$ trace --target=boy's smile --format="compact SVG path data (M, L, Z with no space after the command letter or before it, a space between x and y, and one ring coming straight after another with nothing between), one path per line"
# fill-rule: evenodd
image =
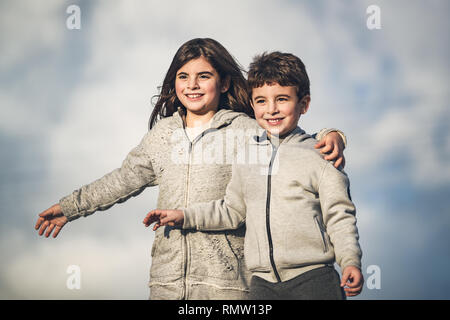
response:
M277 83L269 84L265 84L261 87L253 88L252 95L252 106L254 110L255 117L259 125L267 131L269 135L275 135L283 137L296 128L300 115L305 113L308 110L310 99L309 95L305 96L299 102L296 87L292 86L281 86Z

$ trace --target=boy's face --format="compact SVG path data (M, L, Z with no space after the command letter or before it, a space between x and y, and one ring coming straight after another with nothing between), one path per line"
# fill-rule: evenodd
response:
M310 97L305 95L299 102L296 87L292 86L280 86L278 83L270 84L266 84L261 87L253 88L252 95L252 106L254 110L256 120L260 126L266 130L269 136L276 135L283 137L296 128L300 115L306 113L309 107Z

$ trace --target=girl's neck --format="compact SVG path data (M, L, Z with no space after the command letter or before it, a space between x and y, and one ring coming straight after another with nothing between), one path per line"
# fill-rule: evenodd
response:
M195 127L202 126L209 122L212 119L216 112L216 110L211 110L203 114L197 114L187 110L186 113L186 127L190 128Z

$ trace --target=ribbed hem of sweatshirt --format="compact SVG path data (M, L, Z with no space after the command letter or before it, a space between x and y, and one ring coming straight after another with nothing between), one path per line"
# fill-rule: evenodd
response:
M292 279L306 272L322 267L326 266L328 264L315 264L297 268L281 269L277 269L282 282L284 282ZM252 275L257 276L269 282L275 283L278 281L277 280L273 272L252 272Z

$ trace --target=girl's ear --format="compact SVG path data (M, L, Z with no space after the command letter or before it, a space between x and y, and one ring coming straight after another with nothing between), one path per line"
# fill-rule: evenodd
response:
M228 91L230 86L231 78L229 75L222 81L221 86L221 93L224 93Z
M310 104L311 99L309 95L305 95L299 102L300 108L300 112L301 114L305 114L308 111Z

